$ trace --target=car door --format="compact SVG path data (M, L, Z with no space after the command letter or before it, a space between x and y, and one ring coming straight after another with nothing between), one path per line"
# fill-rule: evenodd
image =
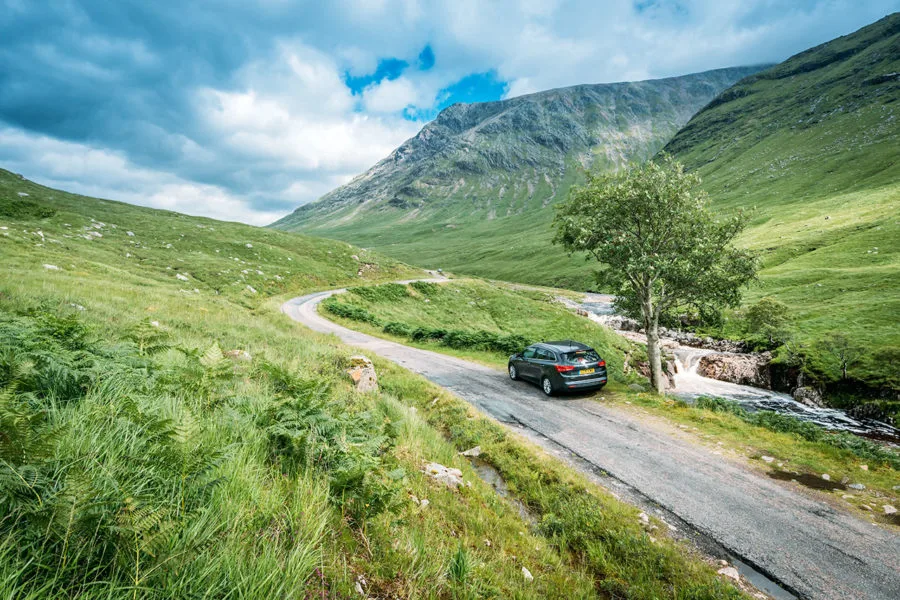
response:
M553 352L547 349L541 348L537 348L536 355L534 361L535 370L534 373L534 379L539 382L542 378L546 369L555 364L556 358Z
M537 375L537 367L534 361L535 361L536 349L533 347L527 347L522 354L522 359L519 364L519 372L520 376L526 379L534 380Z

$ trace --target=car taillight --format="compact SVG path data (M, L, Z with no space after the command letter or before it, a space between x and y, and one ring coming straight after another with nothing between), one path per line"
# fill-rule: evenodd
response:
M601 360L598 362L598 366L603 367L607 366L605 360Z
M574 366L566 365L556 365L556 369L559 373L572 371L576 368Z

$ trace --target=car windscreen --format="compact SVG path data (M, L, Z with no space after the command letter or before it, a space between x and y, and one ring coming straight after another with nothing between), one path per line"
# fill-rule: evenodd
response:
M579 364L595 362L600 360L598 353L592 349L587 349L585 350L580 350L566 353L562 355L564 362L568 364Z

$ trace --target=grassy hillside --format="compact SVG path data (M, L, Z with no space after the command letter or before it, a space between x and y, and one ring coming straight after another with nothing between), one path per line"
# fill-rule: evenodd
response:
M575 339L592 345L607 362L611 377L621 381L625 356L631 353L635 359L641 354L635 345L608 329L576 315L556 302L551 291L516 290L484 281L464 280L445 284L417 283L407 286L392 284L351 288L347 294L326 300L321 307L331 316L356 321L353 326L359 328L360 324L370 332L401 338L414 344L456 353L505 370L509 356L534 342L567 339ZM445 332L469 335L437 335Z
M413 264L511 280L583 287L591 281L578 260L567 258L561 250L549 246L550 205L566 196L569 187L583 176L584 168L609 169L654 155L694 113L729 85L761 67L743 67L642 82L573 86L500 101L451 106L388 157L357 178L277 222L275 227L341 239L385 252Z
M630 598L738 598L739 591L716 578L714 569L657 532L654 544L632 507L622 504L441 390L395 366L376 360L383 391L364 395L353 392L344 374L352 351L329 337L313 334L278 313L283 298L315 289L412 275L411 269L344 244L75 196L36 185L0 171L0 446L0 596L8 598L347 597L478 598L615 597ZM533 524L477 477L472 465L457 454L472 442L491 448L482 458L496 467L535 517ZM468 484L455 492L433 481L421 471L428 460L460 468ZM433 422L428 411L445 416ZM455 418L452 433L442 429Z
M899 12L857 32L809 50L735 85L693 118L664 149L701 174L715 208L726 210L738 207L755 208L754 219L740 244L759 251L764 259L760 285L749 291L748 303L769 294L788 304L797 322L796 335L801 342L811 346L830 332L847 334L864 353L850 375L873 384L900 389L900 329L897 322L900 306L900 144L900 21ZM815 368L825 377L837 375L827 356L811 348Z

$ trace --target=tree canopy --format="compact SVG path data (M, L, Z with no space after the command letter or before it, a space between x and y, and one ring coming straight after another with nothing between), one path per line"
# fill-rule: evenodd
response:
M652 339L657 338L660 319L674 319L685 313L694 313L707 322L718 316L723 308L739 305L742 287L755 277L756 261L751 252L733 247L733 241L746 225L746 216L741 212L727 217L713 214L706 208L707 196L699 187L699 175L685 172L682 165L665 155L659 160L628 168L614 174L589 175L585 185L573 188L567 201L557 207L554 243L562 244L570 253L584 252L605 266L597 272L600 285L617 296L616 304L620 312L642 320L648 337L648 352L651 356L651 373L654 373ZM652 381L657 390L662 390L661 381ZM650 380L661 379L658 372Z

